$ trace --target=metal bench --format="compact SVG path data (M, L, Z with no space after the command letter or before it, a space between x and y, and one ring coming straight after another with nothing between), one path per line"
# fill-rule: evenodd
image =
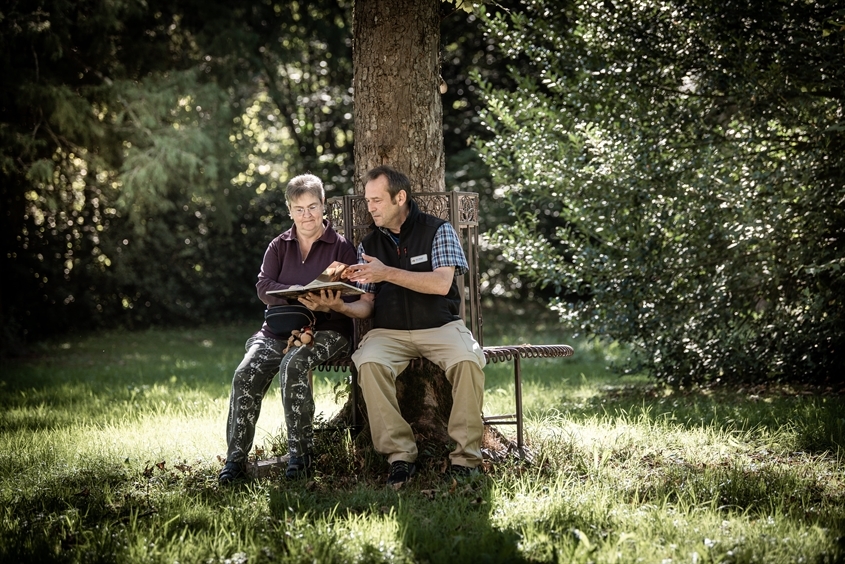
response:
M450 222L458 233L469 264L469 272L458 277L458 287L462 298L461 317L482 347L488 363L512 362L515 388L515 413L509 414L484 416L484 425L516 425L517 450L522 453L524 449L521 360L527 358L543 358L568 357L574 354L573 348L564 344L538 345L484 346L481 307L478 239L479 235L479 201L477 193L452 191L415 193L411 195L422 211ZM337 232L343 235L356 246L370 230L372 222L364 197L360 195L349 195L329 199L327 203L327 214ZM353 426L357 426L359 412L356 401L357 372L350 358L346 357L325 364L321 368L339 370L350 370L353 393L351 394ZM355 320L355 333L353 337L353 351L371 325L369 320Z

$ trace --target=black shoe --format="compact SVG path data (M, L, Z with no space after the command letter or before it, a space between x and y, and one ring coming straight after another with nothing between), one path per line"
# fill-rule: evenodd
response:
M295 480L305 478L311 475L313 471L313 458L308 454L300 456L291 456L289 460L285 475L288 480Z
M230 462L226 462L218 476L218 480L221 485L229 484L247 477L247 476L243 463L232 461Z
M400 461L396 461L391 464L389 475L387 480L387 484L392 485L401 485L410 479L416 472L416 466L413 462Z
M454 479L459 481L462 480L469 480L477 476L481 475L480 469L478 468L452 464L446 472L444 477L448 480Z

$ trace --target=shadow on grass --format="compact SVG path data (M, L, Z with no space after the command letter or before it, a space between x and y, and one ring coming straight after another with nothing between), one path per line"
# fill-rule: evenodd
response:
M324 488L313 485L306 489L284 486L271 492L270 513L280 520L290 519L291 513L306 516L312 521L323 519L328 522L365 520L374 524L370 534L357 541L356 557L366 561L390 560L386 556L397 548L413 562L526 562L520 553L518 533L493 526L490 513L492 506L490 478L483 476L459 483L444 479L443 474L425 469L413 479L397 490L381 481L362 483L350 489Z
M460 481L447 478L444 471L450 448L421 442L417 475L398 489L386 484L388 465L384 456L374 452L367 428L354 437L345 431L323 429L315 435L317 451L324 454L317 459L317 474L309 480L287 481L282 478L269 490L269 512L278 522L305 521L311 524L323 522L330 540L322 539L324 551L326 541L342 554L343 544L351 542L357 545L349 556L357 561L390 561L394 550L401 553L399 561L430 562L466 561L471 562L523 562L518 545L519 537L515 532L495 527L491 521L493 476L482 474ZM344 540L338 523L355 524L359 534Z
M113 502L112 493L124 488L131 478L126 469L115 464L95 464L82 469L68 469L65 473L52 468L44 470L51 475L39 481L37 485L27 484L17 490L17 494L5 500L0 538L0 562L52 562L73 561L77 546L89 543L95 531L108 529L109 523L119 523L124 517ZM111 562L122 551L119 540L104 534L98 538L98 552L85 555L86 562Z

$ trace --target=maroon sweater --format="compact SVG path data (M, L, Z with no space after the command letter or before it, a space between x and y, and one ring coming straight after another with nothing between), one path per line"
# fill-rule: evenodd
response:
M351 265L357 262L357 254L355 248L343 237L334 231L329 221L324 221L325 230L321 237L313 243L310 251L305 260L302 259L295 226L278 236L269 244L264 257L256 286L258 296L267 306L299 302L266 294L268 291L286 289L294 285L304 285L314 280L335 260ZM352 332L352 323L349 318L332 311L327 320L318 320L315 330L335 330L350 339ZM281 338L270 331L265 322L261 330L262 335L272 338Z

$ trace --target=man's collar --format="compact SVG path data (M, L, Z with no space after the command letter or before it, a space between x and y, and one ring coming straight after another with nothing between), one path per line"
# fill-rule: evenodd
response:
M408 200L408 205L409 211L408 215L403 222L400 228L400 232L397 234L393 233L389 228L376 226L374 222L371 224L374 229L377 229L386 235L396 237L400 236L403 231L413 224L416 217L421 213L415 201L409 197Z
M408 205L409 211L408 215L402 225L400 229L400 234L404 230L410 227L414 222L419 214L421 213L415 201L409 196L408 199Z

